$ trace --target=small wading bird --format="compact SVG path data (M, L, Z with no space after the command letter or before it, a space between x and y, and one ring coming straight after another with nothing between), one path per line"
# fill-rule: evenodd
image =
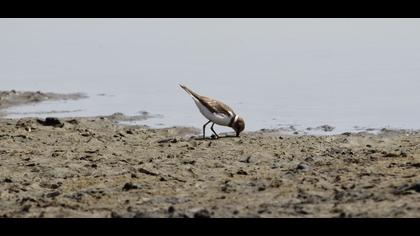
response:
M245 123L243 119L234 112L232 108L221 102L211 98L199 95L185 86L180 84L180 87L184 89L188 94L190 94L197 106L202 115L206 117L209 121L203 125L203 139L205 139L205 127L211 122L213 122L211 129L215 135L217 139L220 136L215 132L213 128L214 124L231 127L235 130L237 138L242 131L243 131L245 127Z

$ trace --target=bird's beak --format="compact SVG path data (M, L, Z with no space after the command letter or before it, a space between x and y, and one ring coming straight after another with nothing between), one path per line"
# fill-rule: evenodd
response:
M239 137L239 134L241 133L237 132L236 133L236 137Z

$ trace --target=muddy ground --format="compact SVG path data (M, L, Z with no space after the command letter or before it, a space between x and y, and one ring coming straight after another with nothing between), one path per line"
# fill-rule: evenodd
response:
M243 133L240 138L230 137L201 140L201 129L181 127L155 129L139 126L125 126L115 124L119 116L51 119L47 121L34 118L12 119L0 118L0 217L7 217L420 217L420 133L409 131L396 131L384 130L378 134L370 134L365 132L326 136L292 135L273 130Z
M329 136L309 136L287 135L276 132L261 132L245 133L239 138L228 137L215 140L199 140L199 130L187 128L151 129L139 126L122 126L107 118L61 118L58 124L47 124L30 117L18 120L0 119L0 216L7 217L403 217L420 216L420 134L415 132L395 131L383 132L377 135L364 133Z

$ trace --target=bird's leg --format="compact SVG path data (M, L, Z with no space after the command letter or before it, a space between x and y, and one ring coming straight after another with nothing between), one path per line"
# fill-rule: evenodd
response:
M215 134L216 138L219 138L218 134L214 131L213 127L215 123L213 123L211 127L212 132Z
M206 125L210 123L212 121L208 121L207 123L203 125L203 139L205 139L205 129Z

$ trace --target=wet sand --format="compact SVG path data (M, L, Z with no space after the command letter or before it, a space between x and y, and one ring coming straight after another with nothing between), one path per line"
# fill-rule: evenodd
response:
M230 137L201 140L201 129L185 127L153 129L142 126L117 125L118 119L129 119L120 114L116 116L84 118L62 118L45 121L34 118L12 119L0 118L0 216L5 217L420 217L420 133L402 130L396 131L384 130L378 134L370 134L365 132L326 136L296 135L282 133L279 129L243 133L240 138Z
M47 93L39 91L34 92L30 91L19 91L11 90L9 91L0 91L0 109L4 109L13 106L23 105L43 102L43 101L66 100L74 100L86 98L88 97L85 94L81 93L61 94L48 92Z

